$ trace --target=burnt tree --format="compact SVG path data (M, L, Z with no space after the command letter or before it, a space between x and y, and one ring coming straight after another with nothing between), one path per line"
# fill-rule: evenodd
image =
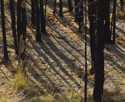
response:
M62 6L62 0L59 0L59 15L63 21L63 17Z
M43 6L43 0L40 0L40 16L41 20L40 18L41 22L41 32L45 34L46 34L46 29L45 31L46 24L45 26L46 21L45 23L45 18ZM37 12L38 12L38 11L37 10Z
M1 0L1 6L0 4L1 8L1 16L2 26L2 30L3 40L4 54L4 58L7 60L9 60L8 56L7 47L6 35L5 24L4 10L4 0Z
M32 9L31 14L31 20L32 24L36 24L36 1L35 0L31 0L31 5Z
M15 17L14 4L14 0L10 0L10 5L11 17L12 26L11 24L12 27L12 30L14 39L15 51L16 54L18 54L17 40L16 30L15 23Z
M36 31L36 41L42 42L41 38L40 29L40 10L38 9L40 9L38 0L36 0L36 26L37 24Z
M88 3L92 3L92 4L88 6L89 8L89 15L90 27L89 31L90 35L90 40L91 54L91 67L92 65L90 72L92 74L94 74L95 71L94 70L95 56L95 28L96 24L94 22L96 19L94 16L96 12L96 8L94 3L91 2L94 2L94 0L88 0Z
M68 8L70 13L73 9L72 5L72 1L70 0L68 0Z
M95 102L101 102L102 100L103 92L104 76L104 35L105 37L104 32L104 19L105 13L104 15L105 7L107 5L103 5L105 4L105 0L98 0L97 3L97 16L99 19L97 21L97 29L96 38L96 42L95 57L95 66L94 64L95 68L95 83L94 87L93 98Z

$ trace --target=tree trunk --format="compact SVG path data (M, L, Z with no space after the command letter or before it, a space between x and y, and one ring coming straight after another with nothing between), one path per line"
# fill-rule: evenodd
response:
M90 26L90 30L89 31L90 35L90 39L91 53L91 62L92 62L91 66L92 66L90 71L91 75L95 73L94 65L95 61L95 26L96 26L94 22L95 21L95 17L91 16L94 15L95 15L95 7L94 3L90 4L92 5L89 5L89 14ZM95 2L94 1L94 0L89 0L88 3Z
M21 0L18 0L17 5L17 25L18 37L18 52L19 50L20 39L21 31L22 33L21 28L21 15L22 17L21 12Z
M15 49L15 53L18 54L17 40L16 32L15 23L15 17L14 4L14 0L10 0L10 6L11 16L12 28L14 40Z
M105 4L105 0L98 0L98 7L97 11L98 9L97 14L99 15L97 15L99 19L98 18L97 25L97 30L96 39L97 43L96 41L95 57L95 85L93 94L93 98L95 102L101 102L102 100L103 91L104 77L104 50L103 52L104 48L104 35L105 37L104 32L104 18L103 18L105 14L104 15L105 7L107 5L103 5Z
M70 13L73 9L72 5L72 1L70 0L68 0L68 5L69 11Z
M115 43L115 26L116 14L116 0L114 0L114 4L113 11L113 19L114 17L113 22L113 43Z
M83 21L83 0L82 0L82 4L81 2L79 6L79 12L80 10L79 15L79 32L81 32L81 26L82 28L81 23L85 23ZM81 0L78 1L80 2Z
M55 15L56 9L56 0L55 0L54 4L54 8L53 15Z
M45 34L46 33L45 26L45 20L44 13L43 4L43 0L40 0L40 9L41 21L41 32Z
M104 17L105 20L105 24L104 26L105 32L105 43L111 43L111 37L110 24L110 0L105 0L105 7L106 5L104 13L105 15L104 14L105 19Z
M79 9L79 6L76 5L78 5L78 2L79 4L78 0L75 0L75 7L77 6L77 8L75 8L75 17L75 22L79 22L79 17L78 19L79 13L78 14Z
M124 12L124 5L123 0L120 0L121 6L121 11Z
M4 10L4 2L5 1L1 0L1 14L2 28L3 39L4 51L4 58L5 56L6 60L9 60L8 56L7 47L6 36L5 23Z
M40 29L40 16L39 15L40 11L39 8L40 10L38 0L36 0L36 22L37 26L36 31L36 41L42 42L41 38Z
M31 0L31 5L32 9L31 14L32 12L31 16L31 20L32 24L36 24L36 20L35 22L36 18L36 6L35 2L36 4L35 0Z
M63 21L63 17L62 6L62 0L59 0L59 15L62 19Z

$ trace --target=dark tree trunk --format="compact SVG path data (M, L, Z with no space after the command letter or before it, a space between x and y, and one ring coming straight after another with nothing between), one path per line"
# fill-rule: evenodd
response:
M77 6L77 8L75 8L75 17L75 22L79 22L79 17L78 19L79 13L78 14L79 9L79 6L76 5L78 5L78 2L79 4L78 0L75 0L75 7Z
M31 14L32 12L31 19L32 24L36 24L36 20L35 22L36 18L36 6L35 2L36 4L35 0L31 0L31 4L32 10Z
M10 0L10 6L11 16L12 28L14 40L15 49L15 53L18 54L17 40L16 32L15 23L15 17L14 4L14 0Z
M43 6L43 0L40 0L40 9L41 21L41 32L45 34L46 33L45 26L45 19Z
M40 29L40 16L39 13L40 15L40 10L38 9L40 9L39 5L38 0L36 0L36 22L37 26L36 31L36 41L42 42L41 38Z
M121 11L124 12L124 5L123 0L120 0L121 6Z
M110 24L110 0L105 0L105 8L104 15L105 13L104 18L105 16L104 20L105 18L105 23L104 27L105 31L105 42L107 43L111 43L111 37Z
M1 0L1 14L2 28L3 39L4 51L4 58L5 56L6 60L9 60L8 56L7 47L6 36L5 23L4 10L4 4L3 0Z
M26 53L25 55L26 49L26 22L27 24L26 15L26 0L21 0L21 10L20 8L21 12L21 16L22 14L21 19L22 17L21 24L21 31L22 31L20 35L20 39L19 52L19 58L18 65L19 65L22 72L25 77L26 75L25 67Z
M69 11L70 13L73 9L72 5L72 1L70 0L68 0L68 5Z
M96 6L92 3L93 4L89 5L89 14L90 26L90 30L89 31L90 35L90 39L91 53L91 59L92 65L91 63L92 69L91 67L90 73L93 74L95 73L94 67L95 59L95 26L96 26L94 22L95 21L95 17L91 16L94 15L95 15L95 10L96 12L95 7ZM89 0L88 3L90 3L94 1L95 0Z
M62 19L63 21L63 17L62 6L62 0L59 0L59 15Z
M113 22L113 43L115 43L115 26L116 14L116 0L114 0L114 4L113 11L113 19L114 17Z
M104 9L106 5L103 4L105 4L105 0L98 0L98 10L97 8L98 12L97 10L98 18L99 18L97 22L97 27L96 42L95 57L95 85L94 89L93 96L95 102L101 102L102 100L103 92L104 76L104 50L103 52L104 48L104 35L105 37L104 32L104 18L103 18L105 14L104 15L104 10L106 9Z
M81 32L81 27L82 27L81 23L85 23L83 21L83 0L82 0L82 4L81 2L79 6L79 12L80 10L79 15L79 32ZM81 0L78 1L80 2Z
M55 0L54 4L54 8L53 15L55 15L56 9L56 0Z
M17 26L18 38L18 52L19 50L20 38L21 32L22 34L21 27L21 15L22 17L21 12L21 0L18 0L17 5Z

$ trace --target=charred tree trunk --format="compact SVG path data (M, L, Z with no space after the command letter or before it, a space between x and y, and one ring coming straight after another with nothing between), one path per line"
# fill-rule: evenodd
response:
M40 29L40 10L38 9L40 9L39 5L38 0L36 0L36 22L37 26L36 31L36 41L42 42L41 38Z
M81 32L81 27L82 27L81 23L85 23L83 21L83 0L82 1L79 6L79 32ZM78 1L80 2L81 0Z
M69 11L70 13L73 9L72 5L72 1L70 0L68 0L68 5Z
M62 0L59 0L59 15L62 19L63 21L63 17L62 6Z
M98 9L97 14L99 19L98 19L97 23L97 27L96 42L95 57L95 85L94 89L93 96L95 102L101 102L102 100L103 92L104 76L104 50L103 52L104 48L104 18L103 18L105 14L104 15L105 7L107 5L103 5L105 4L105 0L98 0L98 6L97 11Z
M104 27L105 31L105 43L111 43L111 37L110 24L110 0L105 0L105 11L104 12L105 16L104 14L105 23Z
M115 26L116 14L116 0L114 0L114 1L113 14L113 43L115 43Z
M18 0L17 5L17 27L18 39L18 52L19 50L20 39L21 31L22 33L21 28L21 15L22 17L21 12L21 0Z
M18 66L19 66L21 70L24 75L25 76L26 76L25 65L26 55L25 51L26 53L26 22L27 24L26 15L26 0L21 0L21 6L20 11L21 9L21 16L22 14L21 19L22 19L21 22L21 31L22 31L20 35L19 51L19 55Z
M31 14L32 12L31 16L31 20L32 24L36 24L36 3L35 5L36 1L35 0L31 0L31 5L32 9Z
M45 19L43 6L43 0L40 0L40 10L41 22L41 32L45 34L46 33L45 26Z
M55 0L54 4L54 8L53 15L55 15L56 9L56 0Z
M17 40L16 32L15 23L15 17L14 4L14 0L10 0L10 6L11 16L12 28L14 40L15 49L15 53L18 54Z
M121 11L124 12L124 5L123 0L120 0L121 6Z
M91 63L92 61L91 67L92 65L90 72L92 74L96 73L95 72L94 64L95 62L95 28L96 24L94 23L95 19L95 17L93 17L95 14L95 10L96 12L95 8L96 10L94 3L90 4L92 5L89 5L89 14L90 26L90 30L89 31L90 35L90 39L91 53ZM94 1L94 0L89 0L88 3L95 2ZM92 15L93 15L93 16L92 17Z
M77 8L75 8L75 17L75 22L79 22L79 17L78 19L79 13L78 14L79 9L79 6L76 5L78 5L78 2L79 4L78 0L75 0L75 7L77 6Z
M1 14L2 28L3 39L4 51L4 58L7 60L9 60L8 56L7 47L6 35L5 24L4 10L4 4L3 0L1 0Z

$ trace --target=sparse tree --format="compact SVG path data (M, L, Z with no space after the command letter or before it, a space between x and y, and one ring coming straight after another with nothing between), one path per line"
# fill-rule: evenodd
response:
M15 17L14 4L14 0L10 0L10 6L11 16L12 28L14 40L15 49L15 53L18 54L17 40L16 30L15 23Z
M35 0L31 0L31 5L32 9L31 14L31 20L32 24L36 24L36 3L35 5L36 1Z
M95 83L94 87L93 98L95 102L101 102L102 100L103 92L104 76L104 35L105 37L104 32L104 17L105 13L104 15L105 7L107 5L103 5L105 4L105 0L98 0L97 5L98 3L97 8L97 16L99 19L97 21L97 29L96 38L96 42L95 57L95 66L94 64L95 68L94 66L95 70Z
M40 9L38 0L36 0L36 22L37 26L36 31L36 41L42 42L41 38L40 29L40 10L38 9Z
M6 36L5 23L4 10L4 0L1 0L1 6L0 4L1 8L1 14L2 28L3 39L4 51L4 58L7 60L9 60L7 49L7 45Z
M68 0L68 5L69 11L70 13L73 9L72 5L72 1L70 0Z
M63 17L62 6L62 0L59 0L59 15L62 19L63 21Z

